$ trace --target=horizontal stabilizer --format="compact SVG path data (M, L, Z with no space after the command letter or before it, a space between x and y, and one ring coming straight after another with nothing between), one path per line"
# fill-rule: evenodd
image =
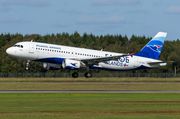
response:
M150 62L147 64L154 65L162 63L173 63L175 61L163 61L159 62Z
M152 67L162 67L168 65L166 64L174 61L160 61L158 62L149 62L148 64Z

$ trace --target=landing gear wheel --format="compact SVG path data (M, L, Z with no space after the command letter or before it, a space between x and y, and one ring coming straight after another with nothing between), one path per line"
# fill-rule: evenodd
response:
M30 63L30 59L29 61L28 59L26 65L25 70L29 70L29 67L28 67Z
M79 77L78 76L78 74L79 73L76 72L72 73L72 77L75 78Z
M87 78L93 77L91 76L93 75L89 72L87 72L83 75Z
M25 70L28 70L30 68L26 67L25 66Z

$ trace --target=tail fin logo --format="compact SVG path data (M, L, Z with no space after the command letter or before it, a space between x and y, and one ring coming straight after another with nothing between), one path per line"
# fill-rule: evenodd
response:
M156 52L162 52L157 49L163 47L160 45L155 45L153 46L151 45L146 46L148 47L152 50Z
M158 32L153 39L150 40L144 47L145 48L143 48L136 54L135 55L137 56L149 58L158 60L163 46L165 38L166 38L167 33L165 32Z

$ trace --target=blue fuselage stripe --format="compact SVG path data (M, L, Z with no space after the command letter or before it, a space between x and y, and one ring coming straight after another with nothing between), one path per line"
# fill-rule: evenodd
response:
M54 63L58 63L62 64L62 63L65 58L46 58L42 59L33 60L36 61L43 62Z

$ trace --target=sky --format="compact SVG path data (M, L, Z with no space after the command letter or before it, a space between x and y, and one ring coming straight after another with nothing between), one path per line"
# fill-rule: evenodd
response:
M0 33L7 34L7 33L14 34L19 33L23 35L39 34L43 36L48 34L67 33L72 34L77 31L81 36L85 33L92 34L96 36L105 35L120 35L124 36L127 35L129 39L133 34L139 36L154 37L159 31L168 33L166 40L175 40L180 39L180 34L179 30L180 26L180 0L0 0Z

